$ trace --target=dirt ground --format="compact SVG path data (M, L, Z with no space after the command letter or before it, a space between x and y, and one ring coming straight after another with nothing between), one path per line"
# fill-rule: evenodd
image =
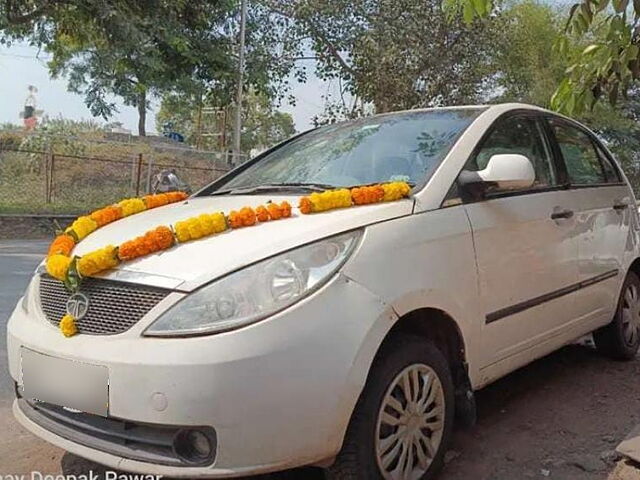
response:
M615 447L640 420L640 361L616 362L600 357L591 347L574 345L567 347L512 374L478 393L478 424L470 431L457 431L451 448L446 457L447 463L440 479L509 480L544 478L563 480L585 479L640 480L637 469L621 464L616 466ZM59 450L33 437L17 425L4 408L0 420L0 473L28 473L34 470L49 473L82 474L92 470L98 474L103 470L100 466ZM308 480L322 480L321 472L311 469L267 476L271 479Z

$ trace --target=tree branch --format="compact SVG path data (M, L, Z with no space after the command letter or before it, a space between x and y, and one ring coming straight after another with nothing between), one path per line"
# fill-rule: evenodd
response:
M33 10L27 13L18 14L19 7L11 0L6 0L6 5L7 19L9 24L20 25L28 23L42 16L56 3L63 3L61 2L44 0L41 5L37 7ZM20 0L18 0L17 4L21 4Z

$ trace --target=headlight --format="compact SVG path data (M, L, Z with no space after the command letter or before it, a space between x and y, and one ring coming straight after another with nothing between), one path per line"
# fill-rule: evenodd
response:
M259 262L213 282L192 293L177 303L158 318L143 334L149 336L187 336L217 333L249 325L283 310L321 287L338 271L356 246L361 235L360 229L309 244Z

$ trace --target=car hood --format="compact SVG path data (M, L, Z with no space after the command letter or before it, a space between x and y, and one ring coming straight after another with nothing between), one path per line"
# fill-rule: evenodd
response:
M168 250L131 261L124 262L116 269L103 273L99 277L189 291L211 280L260 260L303 244L365 225L411 214L413 207L413 199L408 199L395 202L358 207L302 216L295 208L292 218L259 224L255 226L232 230L198 240L177 245ZM193 216L221 211L226 213L247 206L257 206L271 200L278 202L286 200L295 205L299 196L215 196L191 198L183 202L139 213L105 226L85 238L72 253L79 256L107 245L118 245L160 225L170 225Z

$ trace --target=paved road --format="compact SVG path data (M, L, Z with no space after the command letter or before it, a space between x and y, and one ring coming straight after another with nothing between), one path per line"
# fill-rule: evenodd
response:
M558 480L603 480L612 468L611 451L640 420L640 362L613 362L601 357L591 348L583 346L570 346L523 369L488 387L477 395L479 408L478 425L470 431L457 432L441 480L518 480L530 478L548 478ZM0 475L38 471L46 473L86 474L90 469L98 474L104 470L99 466L62 451L32 436L17 425L9 411L13 391L6 367L5 322L25 287L30 276L46 249L46 243L39 241L0 241L0 321L1 325L0 360ZM321 475L315 471L304 470L287 474L272 475L272 479L321 480Z

